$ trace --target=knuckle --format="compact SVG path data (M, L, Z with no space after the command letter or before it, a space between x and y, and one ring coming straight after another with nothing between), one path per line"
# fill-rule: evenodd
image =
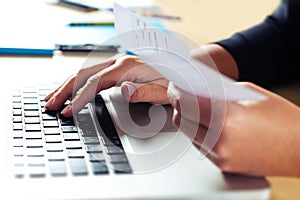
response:
M178 128L180 125L180 117L181 117L179 113L175 110L173 110L173 114L172 121L174 125Z
M131 102L138 102L138 101L140 102L144 100L145 100L145 98L146 92L144 87L138 87L133 93L131 97Z
M119 59L119 65L124 66L136 66L144 63L137 57L135 56L123 56L123 57Z
M99 81L98 76L94 76L96 75L92 76L87 80L86 85L90 86L93 85L97 85Z
M82 68L78 70L76 74L74 74L73 78L77 79L75 78L85 75L87 72L88 68Z

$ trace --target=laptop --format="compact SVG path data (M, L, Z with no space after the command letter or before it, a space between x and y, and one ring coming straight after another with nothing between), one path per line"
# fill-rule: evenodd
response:
M270 186L264 177L250 177L224 173L211 162L200 154L185 136L173 126L171 121L172 107L141 103L131 104L124 100L118 87L103 91L99 94L76 115L72 118L62 118L58 112L50 112L44 109L45 102L44 97L58 85L52 83L57 81L62 82L72 71L58 56L51 59L46 58L24 59L21 67L19 58L4 58L0 62L7 65L5 74L10 80L1 80L2 99L1 104L1 134L0 154L2 162L0 171L2 184L5 188L5 197L11 199L268 199L270 195ZM100 62L99 58L94 62Z

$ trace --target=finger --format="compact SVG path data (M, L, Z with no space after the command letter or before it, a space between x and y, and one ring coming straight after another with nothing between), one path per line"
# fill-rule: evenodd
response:
M177 110L174 110L173 115L173 122L176 127L180 130L194 143L201 145L205 137L207 130L207 128L203 126L193 122L189 120L184 118Z
M73 78L71 77L73 76L70 77L66 80L58 87L46 96L44 99L46 102L50 100L48 99L51 99L56 92L65 84L69 81L69 79Z
M71 104L66 107L61 113L65 116L71 116L77 113L89 102L102 90L107 89L118 84L127 80L133 80L136 78L133 76L129 73L133 68L138 67L145 64L140 60L135 57L131 56L129 57L127 56L121 59L120 59L113 64L103 70L101 70L97 73L90 77L77 93L71 102Z
M67 99L81 87L85 84L89 77L102 70L106 68L115 62L114 60L109 60L100 64L96 65L86 68L81 69L78 73L74 75L66 81L53 92L48 95L47 98L47 104L45 105L46 109L52 110L56 110L60 108Z
M129 82L127 81L122 83L121 87L121 91L124 98L128 101L133 103L138 102L147 102L155 104L167 104L169 103L167 95L167 89L168 81L165 79L161 79L148 83L137 83Z
M205 140L207 140L208 134L207 136L208 130L207 128L203 126L190 121L191 120L186 119L179 114L178 112L174 111L173 118L173 122L175 126L179 128L192 142L195 147L202 153L202 155L207 157L215 163L219 162L220 161L220 157L214 152L214 146L206 146L205 144Z
M180 89L172 83L170 82L168 86L168 91L167 96L168 94L169 101L173 107L174 108L183 116L187 119L204 125L207 126L209 125L211 120L211 116L212 106L215 105L215 102L211 101L211 99L204 98L184 91Z
M75 75L72 76L60 86L58 88L48 95L49 97L45 106L46 109L49 110L58 110L64 103L72 94L72 89L70 93L69 84L70 86L72 82L73 83Z

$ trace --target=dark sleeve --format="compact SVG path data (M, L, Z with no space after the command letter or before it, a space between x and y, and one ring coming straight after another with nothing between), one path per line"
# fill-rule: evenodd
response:
M266 18L263 22L247 30L234 34L231 38L217 42L216 43L224 47L234 57L239 69L240 81L250 81L267 88L272 86L297 80L300 80L300 0L283 0L280 5L274 13Z

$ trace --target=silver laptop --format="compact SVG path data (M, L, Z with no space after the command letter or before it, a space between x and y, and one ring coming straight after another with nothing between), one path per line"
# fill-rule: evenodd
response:
M44 97L56 86L51 84L38 84L41 80L45 81L56 80L60 76L71 73L64 63L59 66L51 60L35 61L23 61L21 67L17 59L8 64L6 75L11 78L6 81L1 81L2 98L1 103L1 152L1 183L5 186L4 193L8 199L268 199L270 195L270 187L265 178L257 178L231 174L224 174L211 162L200 154L183 134L174 128L171 122L172 109L168 106L153 105L144 103L130 104L123 99L117 87L102 92L78 114L72 118L62 118L58 112L49 112L44 109ZM51 65L54 76L49 72L45 77L45 72ZM31 85L27 87L27 79L31 79ZM41 65L46 62L48 66Z

